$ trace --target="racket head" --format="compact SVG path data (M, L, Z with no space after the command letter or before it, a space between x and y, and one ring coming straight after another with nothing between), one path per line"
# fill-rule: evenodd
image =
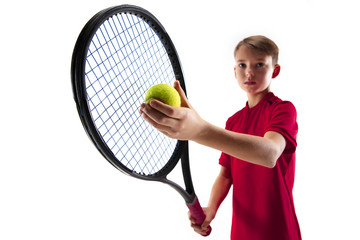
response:
M139 113L139 106L143 102L146 90L153 85L160 83L166 83L172 85L175 80L179 80L181 86L186 93L184 78L180 61L173 43L162 25L151 13L144 9L133 5L121 5L102 10L89 20L81 32L75 45L72 58L71 75L74 98L81 121L88 135L101 154L114 166L123 172L132 176L147 180L155 180L164 178L175 166L187 146L186 142L170 139L153 128L143 120Z

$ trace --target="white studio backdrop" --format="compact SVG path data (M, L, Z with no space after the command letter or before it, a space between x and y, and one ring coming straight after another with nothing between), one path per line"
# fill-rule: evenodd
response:
M245 105L246 97L237 85L233 75L233 48L239 40L250 35L261 34L272 38L279 46L282 71L271 88L280 97L291 101L297 106L299 129L294 199L303 239L360 239L358 228L360 222L359 163L358 144L360 113L358 104L360 43L358 5L357 1L280 1L245 1L241 0L219 1L170 1L166 0L102 1L20 1L3 3L1 7L0 68L1 140L0 149L0 239L9 240L32 239L88 239L175 239L205 239L192 232L187 219L187 209L182 198L172 189L160 183L140 181L124 175L108 164L92 145L81 125L72 96L70 77L70 64L73 47L84 24L97 12L108 7L127 3L140 6L152 12L164 25L176 46L184 69L190 102L204 119L223 127L227 118ZM191 143L190 156L194 184L201 203L206 206L212 184L219 171L217 151ZM231 193L221 207L213 224L213 234L206 239L229 239L231 219Z

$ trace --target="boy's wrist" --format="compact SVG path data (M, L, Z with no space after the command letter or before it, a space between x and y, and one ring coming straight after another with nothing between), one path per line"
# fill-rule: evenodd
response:
M202 119L202 123L198 126L198 134L194 137L193 141L196 142L200 144L206 145L206 140L208 140L210 136L211 128L211 124Z
M211 219L215 218L217 211L218 207L217 206L210 203L209 204L207 207L207 215L210 215Z

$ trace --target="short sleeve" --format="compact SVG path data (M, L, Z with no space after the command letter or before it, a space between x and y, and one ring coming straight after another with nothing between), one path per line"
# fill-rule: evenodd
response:
M228 169L232 168L231 167L231 162L230 157L229 155L222 152L220 157L219 160L219 164L224 167Z
M272 131L278 132L283 135L286 140L286 146L284 151L288 153L295 152L297 145L296 138L298 130L297 118L297 114L295 106L291 102L287 101L283 101L274 105L273 109L269 112L269 122L265 129L265 132Z
M222 152L220 157L219 160L219 164L224 167L230 169L231 167L231 159L230 155L226 154L227 153ZM227 120L225 129L229 130L231 128L232 122L232 121L234 117L233 116L231 117Z

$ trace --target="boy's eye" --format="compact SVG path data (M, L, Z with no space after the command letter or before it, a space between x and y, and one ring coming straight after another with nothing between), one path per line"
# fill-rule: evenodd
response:
M246 65L242 63L241 64L240 62L239 67L242 68L246 67Z
M264 65L264 63L257 63L257 67L263 67Z

